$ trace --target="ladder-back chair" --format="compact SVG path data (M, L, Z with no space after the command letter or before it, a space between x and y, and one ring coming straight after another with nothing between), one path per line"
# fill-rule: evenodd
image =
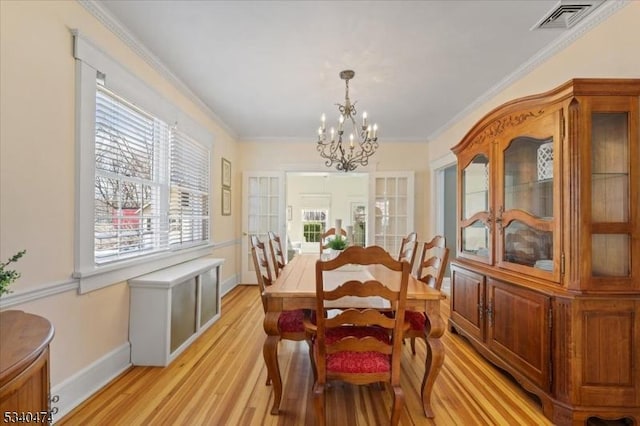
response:
M444 236L437 235L431 241L424 243L419 266L418 279L436 290L441 290L442 282L448 260L449 250L446 246ZM425 339L425 335L424 331L426 318L426 313L407 310L405 315L407 320L410 324L410 329L405 332L405 337L411 339L411 350L415 356L415 339L420 338Z
M351 246L333 260L316 262L316 325L305 323L312 338L311 356L316 380L313 389L313 393L317 425L325 425L325 392L329 380L337 380L359 385L380 382L389 383L394 396L390 416L392 425L397 425L404 405L404 394L400 385L402 338L405 327L404 318L408 280L410 274L409 263L395 259L381 247L375 246L367 247ZM329 285L325 285L325 274L349 264L354 265L369 265L376 264L376 268L383 268L400 272L391 276L387 282L381 282L362 271L362 281L353 277L344 277ZM395 316L384 315L384 311L373 308L358 309L354 308L335 309L335 301L344 297L351 299L377 297L386 300L390 309L396 312ZM326 314L330 309L332 314L329 319Z
M250 237L251 247L251 252L262 301L265 314L267 309L266 302L265 289L273 283L271 272L265 245L257 236L253 235ZM278 318L278 326L280 339L299 341L307 340L307 336L303 322L304 318L304 310L298 308L297 310L283 311ZM271 383L270 378L267 378L267 385Z

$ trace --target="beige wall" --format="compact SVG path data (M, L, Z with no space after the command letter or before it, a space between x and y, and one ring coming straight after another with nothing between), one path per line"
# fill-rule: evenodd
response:
M23 275L12 287L14 294L51 287L58 283L71 281L74 257L75 147L74 131L75 117L75 78L70 29L77 29L174 103L214 135L212 182L214 206L219 206L220 192L220 157L224 157L237 164L236 142L202 110L156 72L75 1L4 1L0 2L0 217L0 259L4 260L20 249L27 249L27 254L15 266ZM55 327L55 337L51 346L51 382L53 386L66 380L105 355L128 342L129 294L127 284L121 283L81 296L73 290L10 308L39 314L49 319ZM214 256L225 258L222 280L232 277L237 273L235 242L237 235L236 216L221 216L219 207L213 210L213 241L230 244L213 252ZM238 188L238 169L234 167L233 189ZM238 197L233 211L239 212Z

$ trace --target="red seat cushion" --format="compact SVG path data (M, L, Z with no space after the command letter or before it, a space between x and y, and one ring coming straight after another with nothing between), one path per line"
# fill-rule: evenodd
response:
M411 330L419 331L423 331L425 326L425 322L426 318L424 313L422 312L411 311L407 310L405 313L405 320L410 322Z
M299 310L283 311L280 315L278 319L278 328L280 332L304 332L305 330L303 322L304 315L304 311L300 308Z
M332 372L351 373L376 373L389 372L391 369L391 360L390 356L376 352L369 351L365 352L357 352L345 351L327 355L326 362L327 370ZM344 326L326 330L326 343L331 344L349 336L360 338L370 336L384 342L389 342L390 338L388 332L384 329L377 327Z
M326 363L327 370L332 372L349 373L378 373L389 372L391 369L391 361L390 356L376 352L339 352L327 356Z

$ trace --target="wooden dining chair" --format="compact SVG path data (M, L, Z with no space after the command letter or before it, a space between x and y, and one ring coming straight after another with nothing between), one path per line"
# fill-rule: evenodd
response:
M311 337L311 352L315 382L313 388L316 423L321 426L326 424L325 405L325 393L329 379L360 385L381 382L389 383L393 394L393 403L391 411L391 425L397 425L404 405L404 394L400 384L400 375L403 331L405 327L404 318L408 280L410 274L409 263L395 259L381 247L373 246L367 247L351 246L333 260L316 262L316 325L304 322ZM325 274L347 265L368 265L375 264L400 273L390 274L389 280L381 282L364 273L362 280L347 276L338 286L325 284ZM376 308L352 308L336 309L335 301L345 297L351 301L374 297L386 300L390 309L396 312L396 316L388 316ZM332 314L329 318L326 314L330 309Z
M272 258L272 264L274 268L276 276L277 278L279 276L281 271L284 267L286 263L281 241L280 236L274 232L270 231L268 232L269 244L270 250Z
M271 269L265 245L255 234L250 237L251 252L259 288L264 311L266 314L267 308L266 303L265 288L273 284ZM303 321L306 312L302 309L282 311L278 318L278 327L280 339L298 341L308 340ZM266 384L268 385L272 382L268 376Z
M321 235L319 244L320 254L321 254L329 247L328 243L330 239L335 238L336 234L336 229L332 227L333 228L331 228ZM345 229L341 228L340 231L340 235L346 237L347 233Z
M418 280L437 290L441 290L442 282L448 261L449 251L445 243L445 237L437 234L431 241L424 243L419 265ZM406 318L410 325L409 330L405 331L404 338L411 338L411 349L414 356L416 354L415 347L415 339L418 338L426 339L424 333L426 317L426 313L407 310L405 314Z
M402 239L402 240L398 256L398 260L407 260L410 264L411 268L411 272L413 272L415 260L416 259L418 243L417 238L417 232L412 232Z

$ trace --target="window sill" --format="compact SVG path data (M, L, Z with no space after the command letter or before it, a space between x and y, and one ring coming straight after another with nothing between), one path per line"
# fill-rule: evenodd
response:
M208 244L185 249L175 252L168 252L152 255L142 258L138 258L113 264L96 267L92 269L75 271L73 277L79 279L79 294L83 294L126 281L134 277L172 266L204 256L211 255L214 244L208 242Z

